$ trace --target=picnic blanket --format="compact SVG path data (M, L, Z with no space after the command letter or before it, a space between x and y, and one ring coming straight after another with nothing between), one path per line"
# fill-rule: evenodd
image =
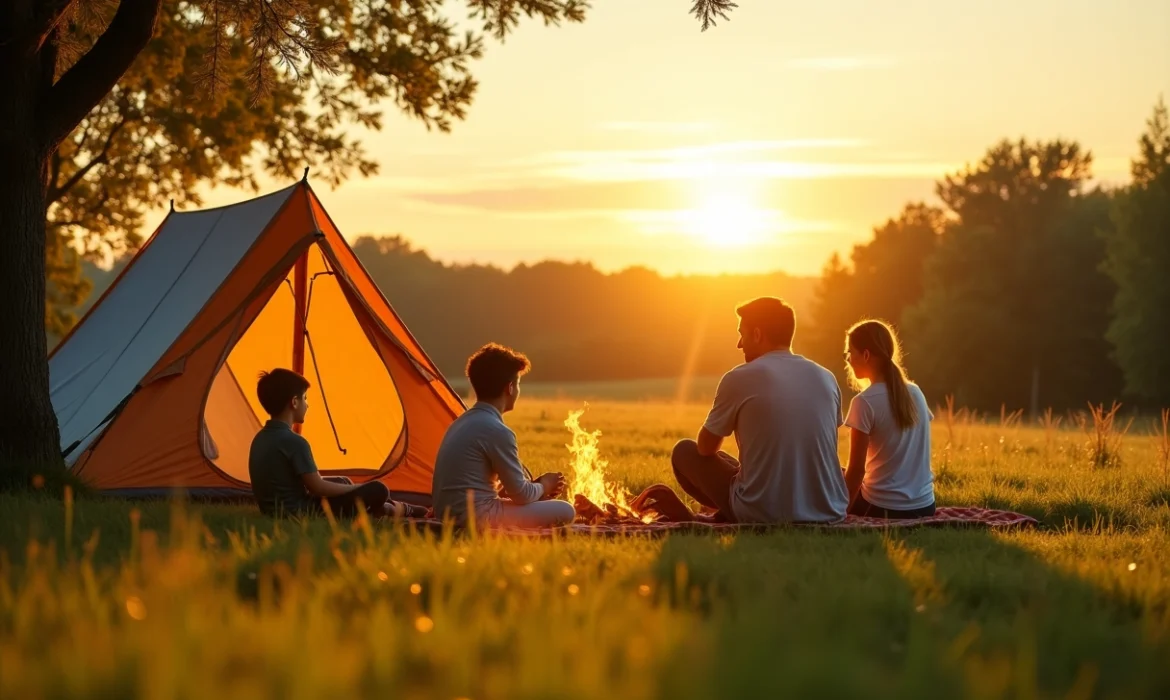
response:
M758 533L789 529L815 528L833 531L848 530L897 529L932 527L958 527L1008 529L1037 526L1039 522L1030 516L1009 511L972 507L939 507L933 516L909 520L895 520L847 515L844 520L833 523L806 523L772 524L712 522L695 516L667 487L657 485L646 490L630 504L631 509L621 509L611 504L600 506L578 495L574 502L577 512L576 522L565 526L539 528L489 527L493 533L531 537L550 537L568 534L608 537L647 536L661 536L669 534L714 534L743 532ZM412 521L416 528L442 532L442 522L434 519L419 519Z
M912 520L889 520L848 515L842 522L824 524L769 524L654 521L650 522L590 523L574 523L564 527L531 529L501 528L494 531L504 534L541 537L552 537L554 533L612 537L617 536L660 536L668 534L715 534L744 532L761 533L789 529L861 530L884 529L903 529L929 527L964 527L1002 529L1029 527L1037 525L1039 521L1026 515L1007 511L970 507L939 507L934 516Z

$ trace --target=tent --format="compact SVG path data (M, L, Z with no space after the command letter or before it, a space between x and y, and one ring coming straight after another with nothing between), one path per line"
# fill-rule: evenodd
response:
M51 398L61 430L61 447L68 466L98 491L121 495L162 495L180 488L193 495L228 497L250 495L247 459L250 442L267 417L254 392L260 371L283 366L302 373L311 381L310 412L302 430L324 475L347 475L358 483L378 478L393 492L429 499L434 458L445 429L466 407L378 289L305 181L277 192L223 208L170 214L85 317L50 355Z

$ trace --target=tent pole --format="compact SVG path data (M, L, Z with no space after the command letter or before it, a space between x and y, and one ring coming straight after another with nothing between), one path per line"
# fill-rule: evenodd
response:
M307 310L308 272L308 250L298 258L294 268L294 280L293 289L294 293L293 348L292 366L293 371L303 376L305 371L305 329ZM293 427L297 434L301 432L302 426L298 424Z

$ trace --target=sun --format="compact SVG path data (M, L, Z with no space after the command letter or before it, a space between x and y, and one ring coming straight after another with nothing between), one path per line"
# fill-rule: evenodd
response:
M745 194L724 192L702 195L700 206L681 212L684 231L709 246L722 248L747 246L761 241L768 229L768 214L753 203L752 197Z

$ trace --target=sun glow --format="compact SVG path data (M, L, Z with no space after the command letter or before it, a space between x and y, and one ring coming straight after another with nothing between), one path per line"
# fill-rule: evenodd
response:
M709 246L718 248L741 247L760 242L768 231L769 213L758 207L749 195L735 192L723 192L702 195L702 199L699 207L681 212L682 223L685 232Z

